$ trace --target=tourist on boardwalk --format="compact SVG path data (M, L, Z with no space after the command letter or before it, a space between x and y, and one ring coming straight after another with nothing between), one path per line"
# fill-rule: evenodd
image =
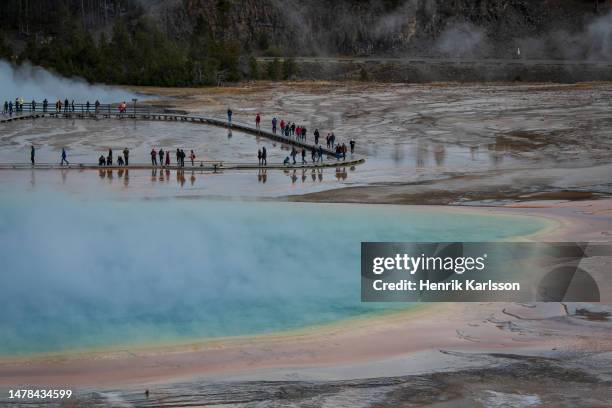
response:
M356 143L354 139L351 139L349 143L350 147L350 153L352 154L354 153L355 145Z
M61 163L59 164L63 166L64 162L68 165L69 165L69 163L67 159L67 154L65 148L62 148L61 159Z
M35 149L34 145L31 145L31 150L30 154L31 162L32 165L35 165Z
M301 132L301 127L298 125L295 130L295 134L298 139L300 138Z
M113 162L113 153L111 148L109 148L107 159L107 166L112 166Z
M306 153L305 148L302 148L301 152L302 160L302 164L307 164L306 157Z
M331 147L333 148L334 146L335 140L335 136L333 132L332 131L330 138Z
M59 113L61 110L61 101L58 99L56 102L55 106L56 110L56 113Z
M86 113L89 114L90 108L90 103L88 100L86 103Z
M317 160L317 155L316 148L315 148L311 150L311 158L313 163L315 163Z
M306 139L307 132L307 128L306 127L302 127L301 130L301 137L304 142Z
M117 162L118 166L122 166L124 165L124 161L122 156L118 156Z
M227 111L228 123L230 127L232 124L232 117L233 113L231 109L229 107Z
M267 165L267 151L265 147L266 146L262 147L262 163L263 165Z
M284 165L288 165L290 164L290 160L289 156L286 156L286 157L283 162Z
M103 154L101 154L101 156L99 158L98 165L101 166L105 166L106 162L106 160Z
M272 131L275 135L276 133L277 125L277 121L276 117L273 117L272 122Z
M342 156L344 161L346 159L347 147L345 143L342 143L341 150Z
M260 129L260 125L261 117L259 113L256 116L255 121L257 130L258 129Z
M285 128L284 133L286 137L289 137L290 135L290 128L287 126L285 126Z
M46 113L48 108L48 100L45 98L43 102L43 113Z
M9 101L8 107L9 115L10 116L12 116L13 112L13 105L12 101Z
M179 166L180 164L181 156L180 151L181 150L177 148L176 151L176 165Z
M323 149L321 145L319 145L318 152L319 160L322 164L323 160Z
M338 161L342 156L343 152L342 146L338 143L335 148L335 154Z
M191 162L192 167L194 166L194 162L196 157L194 151L192 150L190 150L189 158Z
M293 160L293 164L296 164L296 160L297 150L296 151L295 147L292 147L291 153L290 154Z
M129 164L129 151L127 147L125 149L124 147L123 153L125 164L127 167Z
M258 164L261 165L262 163L262 154L261 149L258 149L257 155L258 159Z
M314 135L314 142L316 146L319 142L319 140L320 134L318 128L316 130L315 128Z
M186 155L183 149L181 149L180 152L180 166L183 167L184 167L185 159Z
M157 153L155 149L156 148L152 148L151 153L150 151L151 159L152 166L157 166Z
M328 133L326 137L326 145L328 149L330 146L331 135Z
M31 112L36 112L36 101L33 99L31 103Z
M75 112L75 104L74 100L72 100L71 105L71 111L74 112Z
M20 107L19 98L17 98L19 97L15 98L15 112L18 113L20 112Z
M163 148L160 147L160 149L158 153L159 157L159 165L162 166L164 165L164 153L165 155Z
M295 135L296 127L295 123L293 122L291 126L291 134L292 136Z
M285 121L282 119L281 118L280 125L280 129L283 134L285 131Z
M68 113L69 109L69 103L68 99L65 99L64 104L64 112L67 113Z
M99 100L96 100L95 103L95 114L98 114L99 110L100 104ZM127 167L127 163L126 161L126 165Z
M170 166L170 152L166 152L165 157L165 163L166 167Z

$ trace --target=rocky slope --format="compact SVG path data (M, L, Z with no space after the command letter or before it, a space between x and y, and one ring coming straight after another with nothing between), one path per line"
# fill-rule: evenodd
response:
M515 53L517 47L522 47L534 57L579 58L589 55L590 41L594 41L597 49L612 40L612 17L605 19L612 8L612 0L321 0L60 0L52 2L41 0L7 0L0 10L1 30L9 34L14 43L24 42L31 36L45 37L59 35L65 26L76 21L96 35L104 31L110 36L114 24L119 20L134 22L144 15L152 17L172 40L188 41L198 25L203 23L216 39L238 41L245 52L257 55L291 55L301 56L324 55L400 55L477 57L482 56L506 57Z
M416 0L382 1L272 0L188 0L164 5L163 9L150 7L149 12L162 22L168 33L178 38L186 36L198 19L206 20L216 36L237 40L246 48L261 52L301 55L404 55L474 57L512 57L519 46L536 58L579 58L588 56L591 46L580 42L595 41L595 48L602 48L604 41L610 41L612 33L612 18L604 18L611 8L612 1L546 0ZM589 33L593 23L603 19L595 33ZM573 50L577 46L587 47L581 50Z

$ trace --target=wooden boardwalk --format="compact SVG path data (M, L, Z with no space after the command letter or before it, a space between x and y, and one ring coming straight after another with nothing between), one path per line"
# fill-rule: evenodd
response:
M153 113L148 111L136 110L135 112L119 113L115 113L73 112L58 112L52 111L44 112L28 112L10 117L0 116L0 123L29 119L44 118L89 119L101 120L106 119L132 119L156 121L169 121L195 123L206 124L230 129L228 121L202 116L171 113ZM267 130L259 129L243 123L232 121L231 130L236 130L277 141L282 143L312 150L315 146L304 141L298 140L294 137L287 137ZM323 152L328 155L335 156L335 152L323 146ZM312 134L308 137L314 138Z
M202 116L171 113L156 113L140 109L124 113L115 113L110 110L97 113L92 111L86 112L82 110L74 112L58 112L54 110L43 112L39 111L23 113L11 116L0 115L0 123L41 118L105 120L111 119L120 120L139 120L185 122L189 123L204 124L235 130L305 149L309 151L319 147L293 137L288 137L238 122L232 122L231 128L227 121ZM281 163L272 163L265 165L242 163L234 163L219 161L196 162L194 167L187 165L182 168L175 166L168 166L167 169L196 170L208 170L217 171L221 170L260 169L317 168L343 166L353 166L366 162L363 156L347 154L346 160L336 160L334 151L322 146L322 151L327 158L321 162L285 165ZM135 164L128 167L122 166L99 166L95 164L78 163L64 166L58 164L44 163L34 165L19 163L5 163L0 165L0 169L62 169L146 169L163 168L144 164ZM315 138L311 134L309 138Z

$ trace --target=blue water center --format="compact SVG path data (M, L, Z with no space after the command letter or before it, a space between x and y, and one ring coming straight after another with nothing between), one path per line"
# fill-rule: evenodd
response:
M501 240L535 232L545 226L545 221L530 217L458 212L446 209L428 209L400 206L345 205L191 199L86 199L78 195L29 192L0 197L0 257L2 264L0 295L0 355L69 351L114 346L133 346L225 336L258 334L300 328L350 318L393 308L406 308L405 304L365 304L360 302L360 245L362 241L477 241Z

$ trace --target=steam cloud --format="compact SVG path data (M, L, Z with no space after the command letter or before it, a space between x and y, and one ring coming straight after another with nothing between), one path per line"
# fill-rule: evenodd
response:
M136 97L136 95L120 88L88 83L84 80L80 79L65 78L54 74L41 67L25 63L17 66L0 59L0 85L2 89L1 103L5 100L13 100L17 97L23 97L27 102L33 99L40 101L47 97L51 103L57 99L63 100L66 98L80 102L88 100L92 102L97 99L103 103L109 103L118 102Z
M484 30L466 22L450 25L440 36L436 44L436 48L443 56L457 58L463 57L472 58L483 57L487 55L490 48L486 38L486 34Z
M562 58L567 60L582 61L612 61L612 11L606 15L598 17L590 22L582 32L571 32L564 30L557 30L549 32L537 37L529 37L517 38L514 42L509 44L505 52L513 52L519 47L521 51L521 57L532 59ZM478 58L496 56L493 52L496 48L483 28L466 22L451 24L441 33L436 42L434 48L441 56L448 57Z
M560 30L548 33L542 37L534 38L525 38L518 41L519 45L526 51L526 56L546 57L550 53L554 53L568 60L607 61L612 61L612 11L606 15L596 18L582 32L572 33L564 30Z

